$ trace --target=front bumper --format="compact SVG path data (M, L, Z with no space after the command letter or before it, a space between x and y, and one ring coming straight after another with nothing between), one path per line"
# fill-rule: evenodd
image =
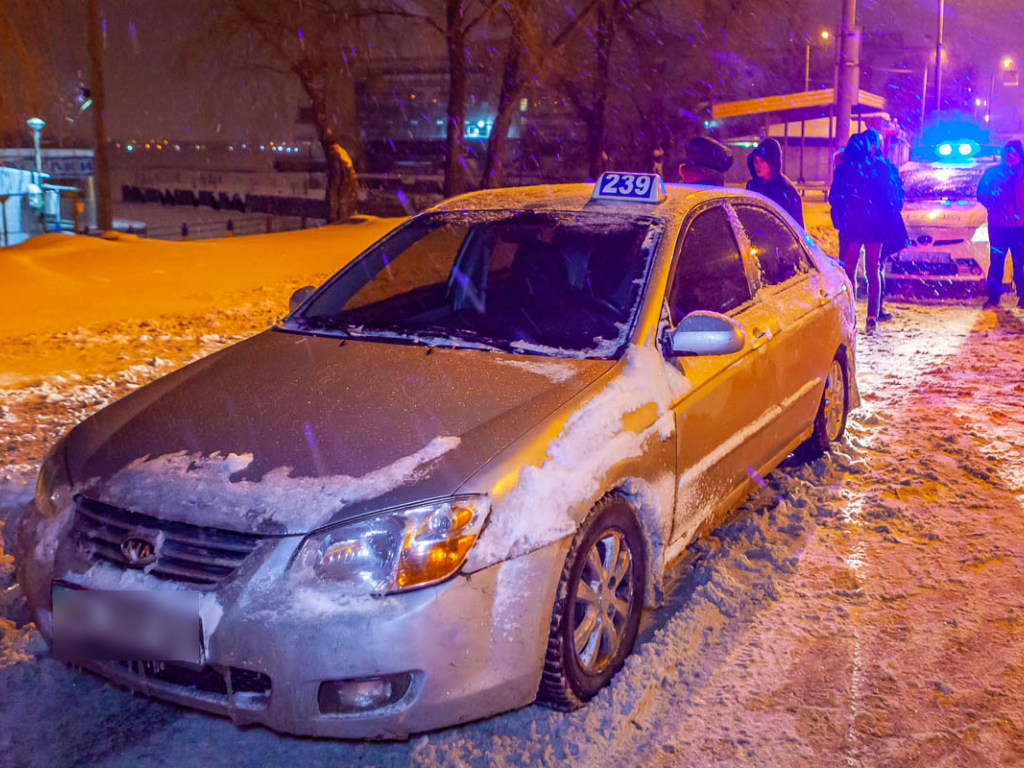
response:
M987 243L972 243L964 239L947 245L939 239L938 244L926 246L910 245L885 260L884 273L887 282L918 284L975 285L984 283L988 269L989 255Z
M171 665L155 677L153 665L118 662L91 662L81 665L132 690L230 718L238 724L258 723L282 732L322 737L403 739L414 733L465 722L529 704L535 699L541 677L555 590L569 542L565 539L526 555L432 587L382 598L344 596L325 587L292 587L284 568L300 540L296 536L269 542L261 563L241 579L214 588L220 615L205 621L207 631L205 665L202 669ZM352 714L322 714L317 698L322 682L412 672L410 689L398 701L377 710ZM19 535L19 570L29 605L45 638L52 643L51 600L54 565L35 556L39 525L23 525ZM66 575L67 544L56 551L57 575ZM87 587L94 567L76 580Z

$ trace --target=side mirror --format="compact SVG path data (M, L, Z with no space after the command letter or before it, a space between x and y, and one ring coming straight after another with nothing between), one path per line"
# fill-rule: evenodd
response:
M293 312L311 295L315 292L316 288L313 286L305 286L296 290L291 296L289 302L289 312Z
M731 354L742 350L745 345L745 334L741 325L733 319L718 313L707 311L694 311L683 318L675 329L670 332L666 345L668 354L672 356L691 355L718 355Z

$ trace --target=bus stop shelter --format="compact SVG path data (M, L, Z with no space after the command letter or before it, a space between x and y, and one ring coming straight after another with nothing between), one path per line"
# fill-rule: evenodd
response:
M831 175L831 160L835 130L835 99L834 88L823 89L714 104L711 117L725 136L738 131L749 134L754 126L759 126L762 135L779 138L783 149L783 172L793 176L801 183L809 182L828 183ZM851 132L888 120L883 97L860 89L851 110L854 123ZM806 157L809 147L812 155L810 163Z

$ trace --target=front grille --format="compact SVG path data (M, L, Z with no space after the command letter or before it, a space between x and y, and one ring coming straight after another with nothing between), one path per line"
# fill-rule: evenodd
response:
M227 668L207 666L200 667L172 662L121 661L113 663L135 675L160 682L179 689L184 693L228 703L229 691L235 705L257 707L265 705L270 696L272 685L271 679L266 674L252 670L236 667Z
M150 516L132 512L79 495L76 499L76 516L73 532L81 546L88 550L93 560L102 560L124 568L132 567L122 550L122 542L131 535L141 534L159 542L156 561L146 568L147 572L160 578L206 585L215 584L233 574L259 542L260 536L161 520Z

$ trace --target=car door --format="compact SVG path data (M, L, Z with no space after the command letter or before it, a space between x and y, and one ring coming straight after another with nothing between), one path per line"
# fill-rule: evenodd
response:
M746 336L743 349L733 354L668 357L686 379L685 392L673 403L677 438L677 491L671 556L683 546L703 524L733 506L749 490L752 477L772 453L773 440L767 427L774 418L774 388L765 384L769 365L765 347L773 337L770 314L752 295L750 277L726 208L718 203L697 212L683 229L666 292L668 323L673 329L683 317L695 310L715 311L738 321Z
M771 352L771 368L780 410L777 427L784 442L791 443L812 423L819 404L828 370L839 344L836 335L838 309L832 300L825 281L794 232L778 214L759 204L734 203L732 207L742 228L741 236L755 275L755 295L776 319Z

